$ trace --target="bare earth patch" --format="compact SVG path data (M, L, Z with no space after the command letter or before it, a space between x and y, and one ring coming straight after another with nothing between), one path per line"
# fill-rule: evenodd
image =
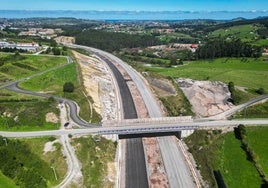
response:
M168 80L164 79L159 79L153 78L149 76L146 76L146 79L152 87L155 92L156 92L158 96L164 97L171 96L175 96L177 93L174 87Z
M59 141L60 140L55 140L52 142L47 142L44 147L43 151L44 153L42 154L46 154L48 152L52 152L56 150L56 146L55 148L54 143L58 143Z
M51 112L49 113L47 113L46 116L46 122L57 123L59 122L59 119L55 113Z
M115 162L109 162L107 165L108 176L107 177L110 182L114 182L115 183L117 175L116 166Z
M221 82L217 81L211 82L213 81L198 81L189 79L185 79L181 78L180 79L176 79L176 81L180 87L191 104L194 112L195 112L197 116L210 116L218 114L230 109L234 106L226 100L229 99L231 95L228 89L227 85Z
M93 55L91 56L87 56L74 51L72 51L79 64L82 76L83 82L84 87L86 92L86 95L91 97L94 101L93 106L97 113L101 114L103 120L108 120L117 118L117 108L116 97L114 93L114 87L111 76L108 70L102 62L98 58Z
M60 37L56 37L54 40L58 43L75 43L75 38L74 37L64 36L58 36Z
M156 138L143 138L143 140L146 156L147 154L148 172L150 180L150 187L153 188L165 188L169 187L168 179L167 178L161 156L158 146Z
M138 90L136 85L135 85L133 81L128 81L127 83L133 97L134 102L138 117L139 118L144 118L148 117L148 113L145 105L143 102L143 100Z

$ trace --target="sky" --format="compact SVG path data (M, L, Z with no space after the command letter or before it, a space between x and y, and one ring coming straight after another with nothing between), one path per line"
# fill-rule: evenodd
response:
M268 0L1 0L0 6L0 10L82 10L115 11L176 11L180 10L185 11L268 11Z

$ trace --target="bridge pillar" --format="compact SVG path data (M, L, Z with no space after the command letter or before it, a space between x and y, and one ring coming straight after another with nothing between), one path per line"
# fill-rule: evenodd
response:
M115 141L119 141L117 140L119 139L117 134L110 134L108 135L102 135L103 137L109 140L111 140L115 142Z
M180 138L184 138L190 136L192 133L193 135L194 130L184 130L180 131L181 133L180 134Z

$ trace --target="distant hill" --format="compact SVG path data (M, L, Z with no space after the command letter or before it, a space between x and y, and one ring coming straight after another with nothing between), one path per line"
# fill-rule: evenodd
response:
M247 19L242 17L238 17L231 20L232 21L242 21Z
M241 19L241 18L238 20L235 19L228 22L223 23L211 26L208 27L204 29L207 32L211 32L219 29L223 29L235 26L243 25L254 24L261 24L265 26L266 27L268 27L268 16L266 17L261 17L253 19Z

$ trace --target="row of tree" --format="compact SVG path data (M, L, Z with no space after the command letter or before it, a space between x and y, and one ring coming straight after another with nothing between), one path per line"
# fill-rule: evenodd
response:
M196 57L199 59L205 59L209 58L210 59L222 57L254 57L256 58L261 56L262 54L262 49L259 47L254 46L248 43L243 42L239 39L232 40L216 39L217 40L212 40L208 41L203 45L202 45L197 49L196 53Z
M263 180L263 185L262 183L261 187L268 187L268 184L267 177L263 170L261 165L259 163L259 157L255 152L247 141L246 136L247 138L247 131L245 126L241 124L239 126L234 128L234 131L235 137L241 141L241 147L245 152L247 156L247 160L248 160L253 163L253 164L258 172L260 176Z

